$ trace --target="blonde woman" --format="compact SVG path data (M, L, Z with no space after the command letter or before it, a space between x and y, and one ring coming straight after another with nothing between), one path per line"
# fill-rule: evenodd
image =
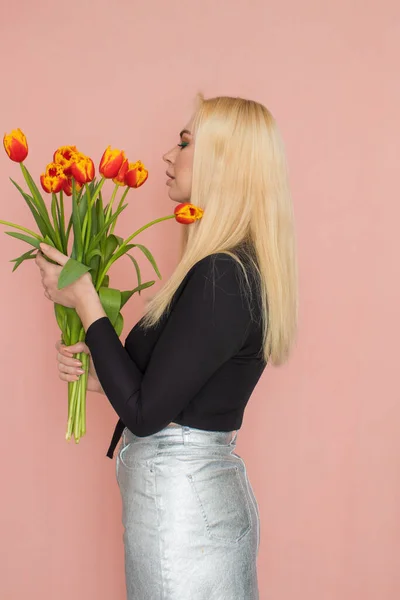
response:
M86 342L67 348L57 344L60 377L67 382L79 378L80 370L71 353L83 350L91 355L89 389L105 394L120 418L107 454L111 458L122 435L116 459L117 480L122 493L127 600L255 600L259 598L256 563L260 540L259 509L242 459L234 450L245 407L268 361L277 366L286 361L295 338L297 321L297 274L293 215L284 152L277 126L269 111L258 103L238 98L222 97L204 100L200 98L194 115L181 132L179 142L163 156L167 169L169 198L177 203L190 202L204 209L204 218L187 227L183 256L171 277L150 303L145 315L130 331L123 346L103 310L89 276L62 290L56 290L57 272L52 276L52 267L41 255L37 258L49 299L77 309L86 331ZM47 255L57 260L53 250Z

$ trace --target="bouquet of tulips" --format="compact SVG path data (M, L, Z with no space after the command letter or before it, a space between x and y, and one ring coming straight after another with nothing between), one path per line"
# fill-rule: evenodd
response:
M123 151L106 148L99 165L100 179L96 180L93 160L79 151L75 146L62 146L54 153L53 160L46 168L40 178L41 188L52 197L49 210L37 186L24 163L28 153L27 141L23 132L19 128L4 136L4 147L10 159L20 165L29 193L23 190L15 181L11 180L22 196L32 214L40 233L7 221L0 222L19 231L6 231L7 234L25 242L33 248L11 261L15 263L13 271L26 260L33 259L42 242L54 247L70 258L59 275L58 290L68 286L89 271L103 307L117 334L121 334L124 322L121 310L132 295L153 285L155 281L142 282L139 264L135 257L127 252L137 247L151 263L157 276L161 276L153 255L145 245L132 242L142 231L159 222L174 218L181 223L189 224L202 217L203 210L188 203L177 205L174 214L159 218L141 227L125 239L114 233L117 219L127 206L124 202L131 188L135 189L144 184L148 177L148 173L141 161L130 163ZM82 364L84 375L74 382L68 382L68 417L66 439L70 440L73 434L76 443L86 433L86 392L89 362L89 357L83 352L77 355ZM84 340L85 332L76 310L54 303L55 316L62 335L62 342L68 346ZM125 255L129 256L136 271L137 285L132 289L122 291L110 287L108 271L114 262ZM102 189L106 179L112 180L115 185L108 204L104 205ZM70 197L69 217L65 214L66 197ZM119 190L123 190L117 208L113 209ZM71 250L69 254L69 243L72 232Z

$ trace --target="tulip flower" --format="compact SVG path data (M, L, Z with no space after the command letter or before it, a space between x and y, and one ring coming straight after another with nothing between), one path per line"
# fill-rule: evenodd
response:
M67 177L63 187L63 190L67 197L72 195L72 179L71 177ZM75 188L77 192L81 189L82 185L77 182L75 182Z
M71 156L71 161L70 165L63 171L69 176L74 177L77 182L82 185L88 183L94 179L95 171L93 160L83 154L78 152L74 152Z
M108 147L103 154L100 162L99 171L103 177L111 179L116 178L123 163L125 159L125 155L123 151L116 149L111 149L111 146Z
M197 220L202 218L204 210L189 203L182 203L177 205L174 211L176 221L182 224L191 224Z
M42 187L47 193L58 193L63 189L66 182L67 178L61 165L53 162L47 165L45 173L40 176L40 179Z
M70 166L71 162L72 155L78 153L76 146L62 146L56 150L53 157L53 161L56 163L61 164L64 168L68 168Z
M20 129L16 129L9 134L5 134L3 140L3 144L6 151L10 159L14 161L20 163L24 161L28 154L28 147L26 138L24 134Z
M129 163L128 159L124 159L116 177L113 178L113 182L118 185L122 186L126 186L125 180L125 176L127 172L129 167Z
M126 173L125 178L125 184L129 187L133 188L137 188L141 186L147 180L148 176L148 172L141 161L138 161L134 163L129 163L129 167Z

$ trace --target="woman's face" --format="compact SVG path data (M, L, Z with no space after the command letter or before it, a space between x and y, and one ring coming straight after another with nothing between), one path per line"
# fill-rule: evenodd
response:
M191 132L192 119L180 133L180 142L170 150L163 156L163 160L167 163L168 167L166 173L168 177L166 184L169 188L168 192L170 199L179 203L189 202L191 194L193 158L194 152L194 137Z

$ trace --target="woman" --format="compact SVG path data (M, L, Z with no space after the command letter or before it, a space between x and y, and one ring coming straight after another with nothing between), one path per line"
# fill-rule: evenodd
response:
M235 452L237 430L241 427L244 409L268 361L278 366L287 359L295 337L297 320L297 273L293 214L284 153L276 123L267 109L254 101L222 97L200 101L194 115L180 135L180 143L165 154L170 199L177 202L190 202L204 209L204 218L187 228L184 252L172 276L150 303L145 315L130 332L123 347L104 311L88 274L67 288L57 291L57 279L61 268L47 262L41 254L37 257L48 299L76 308L86 332L85 342L66 348L57 343L60 378L66 381L75 381L81 372L72 354L83 350L91 355L89 389L105 394L120 417L107 455L112 458L114 449L123 433L116 461L117 478L122 495L127 593L129 600L254 600L259 598L256 564L260 538L260 525L257 503L242 459ZM68 258L51 248L45 254L62 265Z

